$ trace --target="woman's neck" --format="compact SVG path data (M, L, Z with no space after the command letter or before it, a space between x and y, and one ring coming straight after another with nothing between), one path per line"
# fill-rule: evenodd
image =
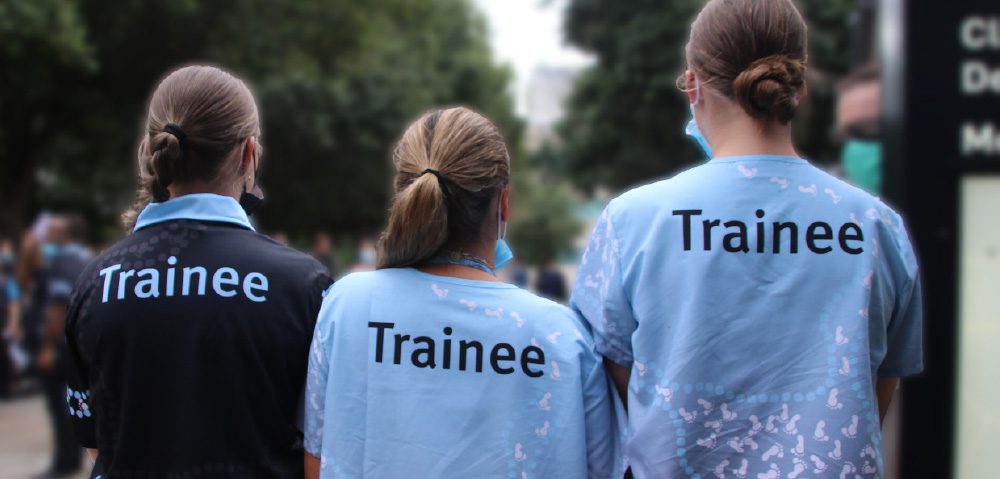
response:
M181 184L171 184L168 188L171 198L175 198L186 195L203 193L214 194L231 197L238 201L241 193L231 183L225 186L218 184L202 181L189 181Z
M495 282L499 281L496 276L474 267L455 264L426 264L417 266L417 269L428 274L483 281ZM491 266L495 265L495 245L491 246L487 246L484 242L478 242L475 244L449 244L445 246L444 250L469 254L473 255L481 259Z
M717 158L737 156L762 155L798 156L793 144L791 126L774 123L766 124L756 120L741 111L734 113L719 115L712 126L713 131L720 132L708 138L712 151L712 156Z

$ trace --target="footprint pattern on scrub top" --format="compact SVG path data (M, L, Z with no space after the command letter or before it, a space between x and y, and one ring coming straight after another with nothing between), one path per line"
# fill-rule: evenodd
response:
M865 342L860 322L837 324L826 316L819 326L827 339L828 369L826 378L810 389L792 392L746 394L727 390L724 386L713 384L679 384L664 379L662 370L653 362L637 357L634 363L637 387L650 396L653 406L662 408L672 420L670 431L676 443L675 459L688 477L699 479L723 478L800 479L822 475L847 479L871 479L879 476L882 464L877 424L874 413L864 413L874 408L867 388L858 386L862 380L857 374L857 356L862 352L857 342Z

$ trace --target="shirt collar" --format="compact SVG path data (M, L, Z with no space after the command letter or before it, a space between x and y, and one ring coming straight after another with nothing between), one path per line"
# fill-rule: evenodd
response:
M746 161L774 161L790 163L807 163L805 159L799 157L783 155L777 155L760 154L756 155L744 155L721 157L712 158L708 163L726 163Z
M144 208L137 218L134 230L138 230L157 223L180 219L229 223L233 224L255 231L245 212L236 200L230 197L207 193L185 195L160 203L151 203Z

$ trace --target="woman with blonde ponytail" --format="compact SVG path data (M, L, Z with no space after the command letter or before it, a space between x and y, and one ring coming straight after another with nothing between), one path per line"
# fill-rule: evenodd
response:
M428 112L407 128L394 151L395 192L386 227L377 246L377 271L348 275L329 290L320 313L309 358L305 423L306 474L308 478L489 477L621 477L623 470L618 438L620 411L609 393L609 385L587 329L564 307L497 280L495 273L512 255L504 240L510 207L510 157L502 135L493 123L472 110L460 107Z
M153 91L139 149L139 188L135 204L123 217L130 234L94 260L82 274L70 300L65 327L71 366L67 405L82 445L98 452L92 477L298 478L303 474L297 416L304 384L308 346L323 292L332 281L324 267L310 257L285 247L256 232L248 216L260 199L257 177L261 156L259 117L252 93L240 79L216 67L188 66L168 74Z

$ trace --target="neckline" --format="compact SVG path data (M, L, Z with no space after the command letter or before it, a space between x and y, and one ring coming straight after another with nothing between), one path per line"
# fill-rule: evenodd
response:
M805 159L796 156L782 155L759 154L755 155L740 155L714 158L709 161L708 164L719 163L730 163L744 161L767 161L782 162L796 164L804 164L809 163Z
M412 267L408 268L399 268L404 271L409 270L414 274L425 279L436 282L441 282L482 288L499 289L519 289L516 285L511 284L500 281L490 281L461 278L450 276L437 275L421 271L415 268Z
M424 261L424 265L453 265L462 266L475 269L486 273L496 277L496 270L485 259L471 253L456 251L443 251L442 253Z
M180 196L160 203L151 203L145 207L136 220L134 231L156 224L168 221L183 219L218 222L233 224L250 230L255 231L245 212L236 200L231 197L208 193L197 193Z

